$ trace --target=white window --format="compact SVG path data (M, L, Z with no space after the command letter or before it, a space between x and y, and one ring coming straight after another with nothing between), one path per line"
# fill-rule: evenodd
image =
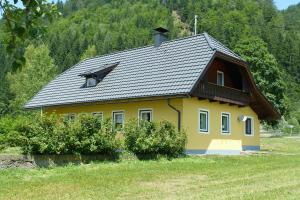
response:
M95 112L93 113L92 113L94 117L98 118L101 122L103 119L103 113L101 112Z
M86 87L92 87L97 85L97 82L95 78L87 78L86 81Z
M245 122L245 134L249 136L252 136L254 133L254 123L253 118L249 117L248 116Z
M142 109L144 110L139 110L139 120L142 121L146 121L151 122L152 120L152 110L150 109Z
M217 85L222 86L224 86L224 73L221 71L217 71Z
M230 114L228 113L222 113L221 116L221 128L222 134L229 134L230 132Z
M199 110L199 131L204 133L208 133L209 129L209 112L206 110Z
M120 111L116 111L118 112L113 112L113 129L116 130L121 130L123 128L124 124L124 112Z

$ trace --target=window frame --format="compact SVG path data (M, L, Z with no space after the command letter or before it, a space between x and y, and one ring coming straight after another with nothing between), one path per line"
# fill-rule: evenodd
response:
M216 80L217 84L217 85L222 86L224 86L224 80L225 82L224 77L224 72L222 71L217 70L217 81ZM219 81L219 74L223 75L221 76L222 78L221 85L218 83Z
M115 126L115 115L118 114L122 114L123 116L123 118L121 130L124 128L125 120L125 114L124 110L115 110L117 111L112 111L112 128L114 131L116 127Z
M140 122L142 120L141 117L142 112L150 112L150 122L154 121L153 120L153 109L149 108L141 108L143 109L139 109L138 112L138 122Z
M209 134L210 126L210 114L209 110L200 108L198 110L198 132L201 134ZM204 129L201 129L201 119L200 121L201 117L201 114L203 114L203 112L206 116L206 127L205 131Z
M254 118L249 116L247 116L247 118L244 124L245 124L244 127L244 132L245 136L252 137L253 137L255 132L254 129ZM250 119L251 121L251 134L247 134L247 120Z
M94 117L99 114L101 115L101 121L103 121L104 116L103 112L92 112L92 114Z
M97 78L95 77L87 77L86 80L86 86L87 88L92 87L98 86L97 85ZM91 85L88 85L88 83L89 81L87 80L92 79L95 81L95 84Z
M221 134L224 135L230 135L231 133L231 114L228 112L221 112ZM228 120L228 129L227 131L223 131L223 116L226 116Z

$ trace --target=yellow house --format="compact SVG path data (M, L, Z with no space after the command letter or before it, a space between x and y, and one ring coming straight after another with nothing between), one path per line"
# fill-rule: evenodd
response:
M274 120L280 117L278 113L256 87L246 62L239 56L206 33L167 42L167 29L157 28L155 35L155 44L148 46L96 57L85 60L77 64L58 76L45 87L24 106L28 109L39 109L48 113L66 114L70 117L74 117L79 113L92 113L101 118L111 117L113 122L114 126L123 126L128 119L134 118L152 121L158 121L167 120L173 122L178 128L186 131L188 138L186 152L190 154L238 154L244 150L260 150L259 130L260 120Z

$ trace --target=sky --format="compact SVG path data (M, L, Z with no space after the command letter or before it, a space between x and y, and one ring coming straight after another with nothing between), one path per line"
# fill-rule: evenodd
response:
M288 6L293 5L300 3L300 0L274 0L275 3L278 9L281 10L288 8Z

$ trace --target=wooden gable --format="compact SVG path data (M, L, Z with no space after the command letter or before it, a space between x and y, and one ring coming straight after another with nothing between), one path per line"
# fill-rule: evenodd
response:
M259 119L270 120L275 120L280 118L280 115L273 106L259 90L255 84L251 73L248 67L247 63L239 61L231 57L218 52L216 52L212 59L210 63L202 74L197 83L193 89L191 95L199 98L200 99L208 99L211 101L218 101L221 103L228 103L231 105L246 106L250 106L258 115ZM221 71L224 75L224 85L217 85L217 73Z

